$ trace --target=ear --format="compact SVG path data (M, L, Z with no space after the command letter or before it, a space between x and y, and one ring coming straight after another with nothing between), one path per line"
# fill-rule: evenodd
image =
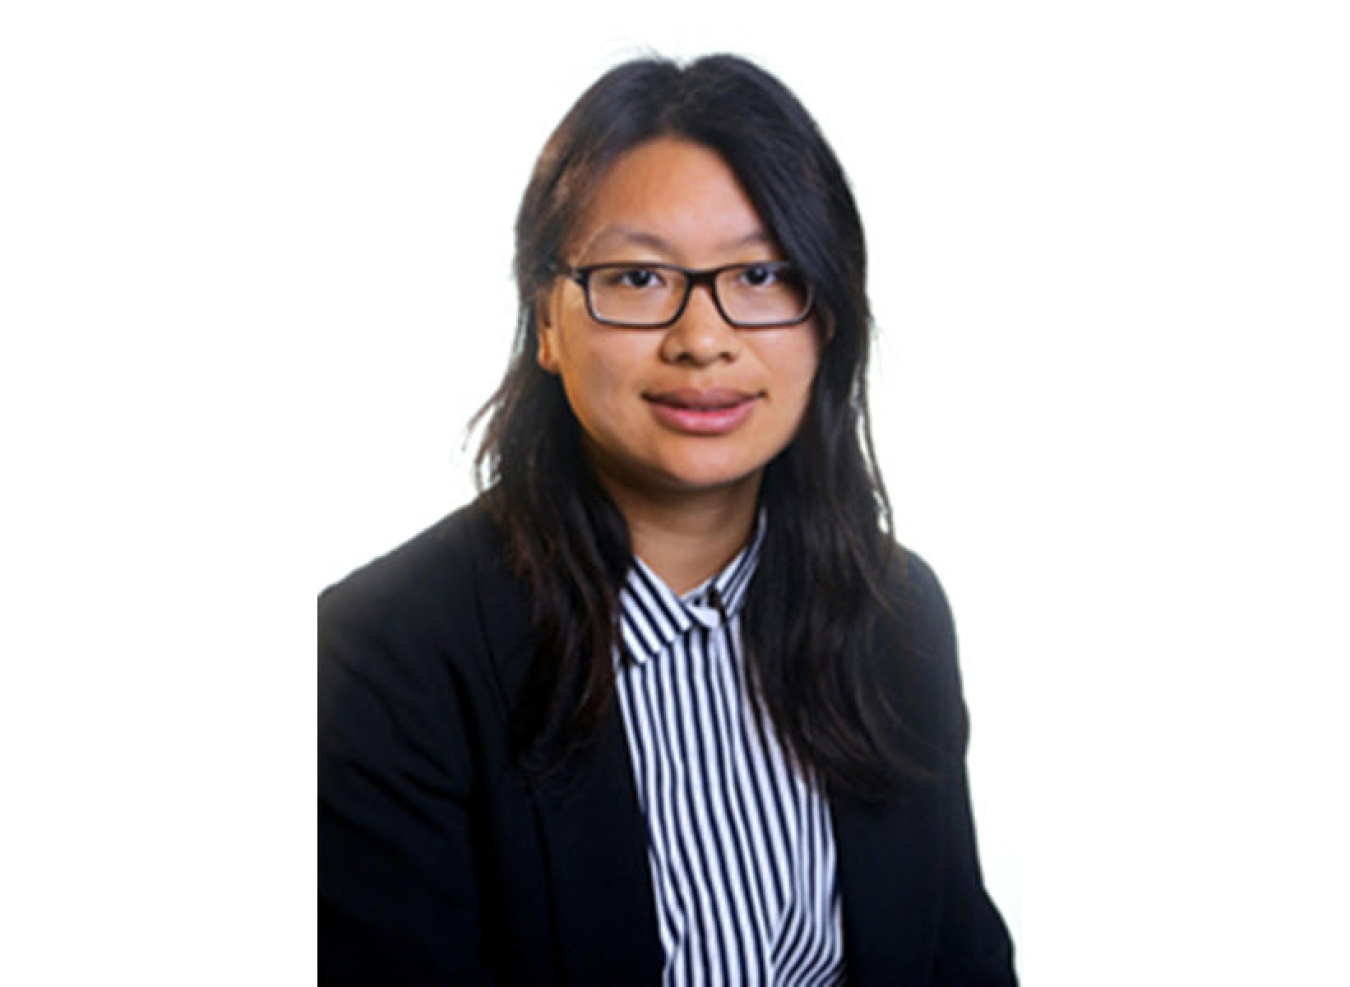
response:
M542 288L536 295L534 310L537 341L536 361L541 368L547 372L557 374L559 370L556 335L557 329L552 307L553 292Z

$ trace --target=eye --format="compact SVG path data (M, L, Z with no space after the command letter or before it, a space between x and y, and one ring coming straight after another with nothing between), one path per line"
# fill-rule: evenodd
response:
M747 264L740 275L740 280L750 288L765 288L791 282L790 275L785 265L775 263Z
M639 290L659 288L665 284L661 272L652 267L634 266L606 268L603 272L603 282L606 287L618 289Z

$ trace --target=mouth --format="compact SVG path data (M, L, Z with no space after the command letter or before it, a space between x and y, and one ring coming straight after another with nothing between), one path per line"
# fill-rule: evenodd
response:
M748 419L762 394L726 388L714 388L704 389L682 388L642 395L658 420L673 430L690 435L721 435L734 431Z
M760 394L725 388L695 389L690 387L642 395L650 403L668 407L693 411L707 412L731 409L756 400Z

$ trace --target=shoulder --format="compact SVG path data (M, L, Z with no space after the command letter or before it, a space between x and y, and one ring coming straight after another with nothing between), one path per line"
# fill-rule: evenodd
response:
M892 603L903 623L910 646L931 662L948 665L954 664L956 659L956 644L955 627L951 609L945 590L932 566L916 552L903 546L897 546L897 560L888 589Z
M963 754L968 730L961 688L955 623L946 592L932 566L921 555L906 547L898 546L885 589L887 605L880 621L879 657L886 677L896 688L903 717L929 742L949 754Z
M394 550L355 571L319 595L318 630L321 702L328 683L357 681L374 685L441 692L454 688L490 689L500 695L502 664L515 652L529 612L525 593L507 565L501 540L480 501L454 512Z
M381 621L453 605L472 594L476 580L485 574L490 575L502 558L501 543L482 505L476 502L449 515L400 546L356 570L320 594L319 607L321 626L324 621Z

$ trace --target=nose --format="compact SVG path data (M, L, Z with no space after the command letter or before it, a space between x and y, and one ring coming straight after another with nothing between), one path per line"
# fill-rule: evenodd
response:
M661 355L666 362L685 363L700 366L710 365L719 361L733 361L739 356L743 343L739 333L722 316L712 296L712 284L699 284L694 287L682 314L666 331L662 340Z

